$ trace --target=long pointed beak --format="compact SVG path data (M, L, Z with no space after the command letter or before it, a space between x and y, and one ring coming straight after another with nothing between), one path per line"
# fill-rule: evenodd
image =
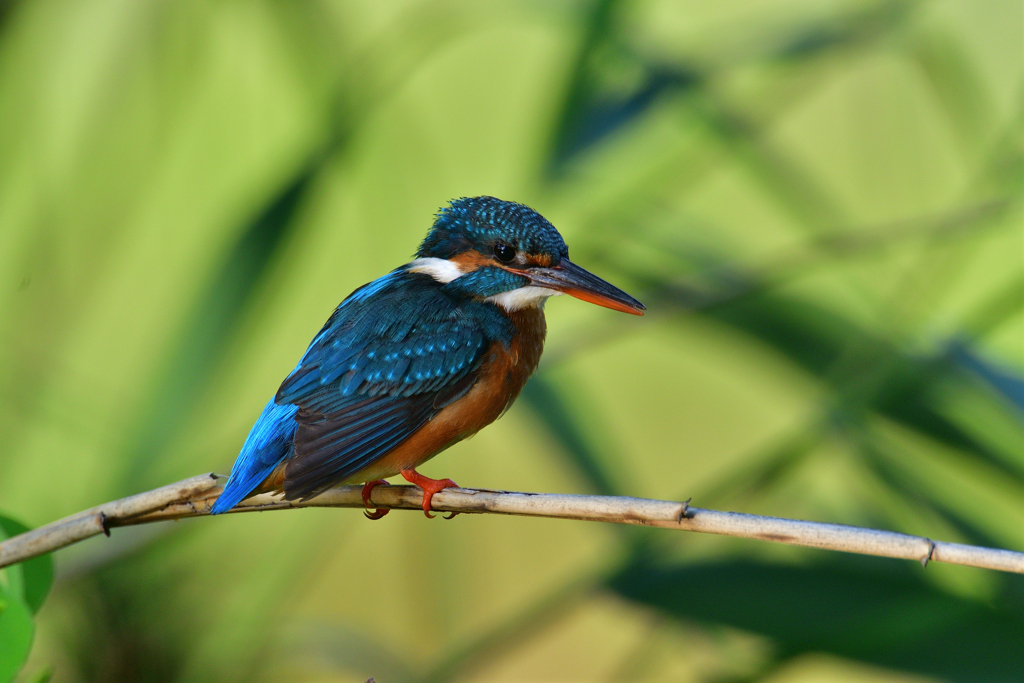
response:
M586 270L564 258L556 265L549 268L536 267L521 271L517 271L530 278L532 285L556 290L585 301L618 311L643 316L644 305L626 293Z

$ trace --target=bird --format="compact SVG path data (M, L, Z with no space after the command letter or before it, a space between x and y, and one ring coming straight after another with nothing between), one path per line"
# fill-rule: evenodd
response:
M433 494L456 485L451 479L430 479L415 469L437 454L495 421L510 407L539 363L546 334L544 304L549 297L564 294L621 312L643 315L645 308L638 300L569 260L568 249L558 230L538 212L520 203L484 196L455 199L440 210L412 261L355 290L338 305L251 428L222 491L210 512L223 514L254 493L282 490L286 500L307 500L338 484L363 484L362 497L369 519L384 517L388 509L371 510L370 492L397 474L422 490L422 510L430 518Z

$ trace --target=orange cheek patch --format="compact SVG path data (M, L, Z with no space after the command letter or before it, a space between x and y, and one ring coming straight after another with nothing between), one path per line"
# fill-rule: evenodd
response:
M555 262L551 256L546 254L525 254L525 265L500 263L490 255L485 255L472 249L454 256L449 260L457 264L464 273L472 272L482 267L491 266L497 266L513 272L524 272L522 268L537 267L551 267Z
M554 263L554 259L548 254L527 254L525 258L528 266L551 267Z
M482 267L496 265L495 261L491 258L482 254L474 249L471 249L467 251L453 256L450 260L457 265L465 273L472 272Z

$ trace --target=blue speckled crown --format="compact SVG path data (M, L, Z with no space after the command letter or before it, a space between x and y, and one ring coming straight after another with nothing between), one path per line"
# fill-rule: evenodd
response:
M433 226L420 246L416 257L449 258L472 247L489 255L496 241L503 241L528 254L549 254L555 262L568 256L568 250L561 236L555 227L536 211L524 205L487 196L455 199L448 206L440 210Z

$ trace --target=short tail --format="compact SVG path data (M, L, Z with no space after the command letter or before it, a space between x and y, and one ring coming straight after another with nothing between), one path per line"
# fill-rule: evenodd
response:
M236 478L233 472L221 494L211 508L210 513L215 515L227 512L244 499L270 475L276 467L277 463L264 469L249 473L240 478Z
M293 453L293 442L296 424L293 418L298 408L293 405L277 405L273 399L266 405L261 415L252 428L232 469L231 475L223 491L212 507L211 514L220 514L228 511L249 495L273 472L276 467Z

